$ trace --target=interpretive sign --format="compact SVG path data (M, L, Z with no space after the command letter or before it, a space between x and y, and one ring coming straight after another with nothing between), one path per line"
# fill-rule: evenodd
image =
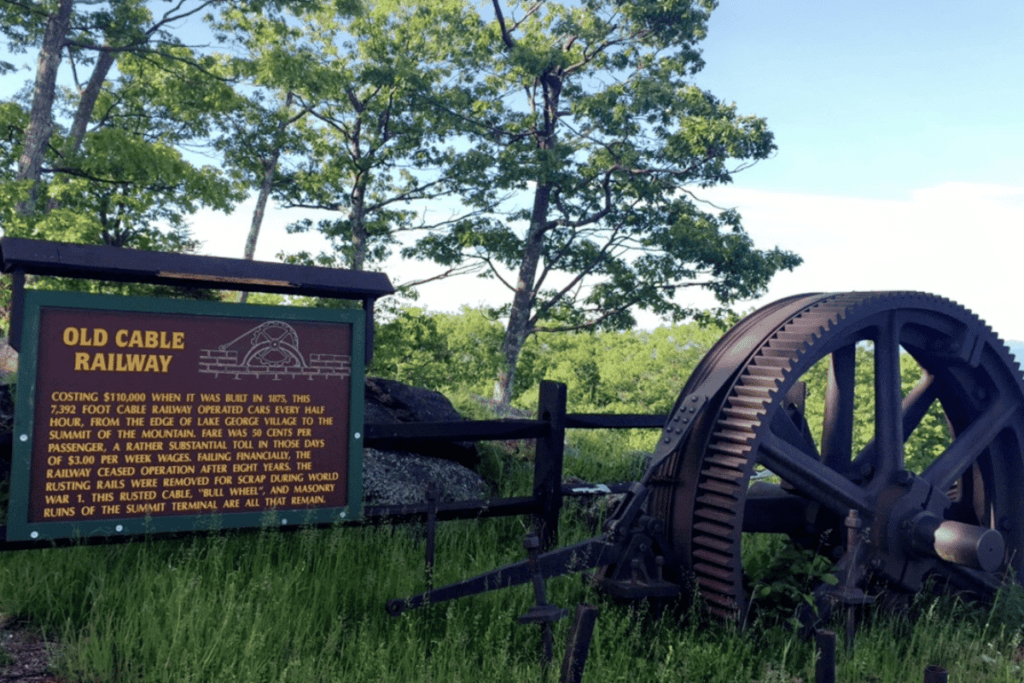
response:
M317 523L356 518L361 513L364 333L365 311L241 305L33 291L26 291L12 469L8 540L21 540Z

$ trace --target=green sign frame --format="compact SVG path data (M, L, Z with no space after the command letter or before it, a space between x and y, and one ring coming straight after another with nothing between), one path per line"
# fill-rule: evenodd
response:
M361 518L366 310L269 306L42 291L25 292L7 531L7 541L124 536L141 534L317 524Z

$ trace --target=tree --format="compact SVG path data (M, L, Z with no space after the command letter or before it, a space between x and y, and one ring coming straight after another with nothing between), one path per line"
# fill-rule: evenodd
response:
M148 3L126 0L57 5L58 15L71 7L72 15L58 27L45 4L0 0L0 14L10 20L3 29L14 49L40 50L35 86L29 95L0 103L0 124L6 134L0 139L0 215L6 235L167 251L193 251L200 245L189 232L187 217L203 206L226 211L242 197L233 180L212 166L201 166L185 157L208 139L218 117L237 99L214 58L186 46L170 32L184 23L194 26L216 1L167 2L168 10L154 19ZM43 278L35 286L208 297L206 290L160 288L80 281L56 282ZM57 84L55 70L62 64L69 68L61 86Z
M222 102L225 85L182 65L180 61L152 55L143 60L128 54L120 56L116 78L105 83L93 101L89 130L82 132L80 141L54 134L43 167L50 181L42 184L7 176L5 195L13 197L10 206L22 201L39 207L33 215L13 211L4 217L5 229L11 235L161 250L190 251L198 245L189 235L186 217L202 206L226 210L241 197L231 180L211 166L199 167L184 158L181 148L209 134L211 109L202 102ZM4 103L0 116L11 131L3 156L8 161L19 154L20 131L31 125L28 114L14 102ZM182 47L177 53L188 55Z
M490 60L460 73L459 80L475 94L471 109L463 112L468 149L461 158L474 187L463 199L487 216L459 222L451 231L429 234L404 252L407 257L428 258L447 266L477 263L511 290L511 302L500 311L508 318L502 349L505 364L495 394L504 403L511 398L518 359L527 339L534 333L586 329L626 329L634 326L633 309L647 309L674 321L708 314L675 298L689 288L708 289L719 302L719 315L736 301L762 293L774 273L800 264L798 256L781 250L757 250L735 211L710 211L700 204L696 190L731 181L733 173L769 156L776 146L763 118L744 116L689 81L703 65L696 45L704 35L713 0L587 0L574 4L539 1L508 6L492 0L494 22L476 28L490 44Z
M462 179L448 169L457 156L445 142L458 134L458 121L448 112L466 99L460 83L451 75L455 65L472 62L473 46L466 41L474 32L459 29L476 18L462 0L426 0L400 3L381 0L365 3L356 17L341 19L333 9L307 14L297 44L320 58L305 61L304 82L289 89L307 114L295 124L306 146L293 171L283 174L275 194L284 207L329 212L334 215L314 223L310 218L290 226L291 232L318 231L331 241L332 251L313 257L307 254L295 255L296 259L358 270L386 258L402 233L443 229L464 217L437 208L439 200L456 195Z
M59 0L55 3L33 3L16 0L1 0L0 15L5 21L3 29L13 46L22 49L38 45L39 53L30 114L24 133L24 140L18 163L17 180L27 183L29 193L19 205L19 214L33 217L40 209L38 204L46 154L54 129L53 111L57 92L58 69L67 50L67 60L74 71L78 103L65 139L58 146L58 158L70 163L81 147L90 121L106 80L118 56L123 54L156 55L175 60L192 61L192 56L179 50L182 44L171 32L171 28L187 19L199 16L220 0L195 0L191 5L187 2L168 3L170 9L156 19L142 0L113 0L87 4L87 9L76 8L75 0ZM85 82L78 79L78 69L92 65L92 73Z

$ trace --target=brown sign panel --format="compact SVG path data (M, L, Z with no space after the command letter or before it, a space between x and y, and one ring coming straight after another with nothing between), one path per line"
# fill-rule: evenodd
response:
M27 300L21 367L32 374L32 390L19 396L8 540L44 539L100 533L112 534L317 522L357 516L361 494L362 364L362 311L248 306L32 292Z

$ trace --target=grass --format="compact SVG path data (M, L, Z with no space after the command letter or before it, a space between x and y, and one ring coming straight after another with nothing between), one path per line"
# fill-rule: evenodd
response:
M515 623L534 601L529 585L445 603L391 618L384 611L386 600L423 591L424 540L421 526L410 525L281 532L275 529L170 542L147 540L125 545L27 551L0 555L0 612L27 620L60 645L59 674L67 680L145 682L221 681L268 682L367 681L514 682L546 680L538 659L538 628ZM587 601L601 608L584 680L604 683L650 681L794 683L814 679L814 652L777 618L765 613L743 633L684 608L656 621L642 609L618 604L597 593L576 575L548 581L550 601L568 608ZM1015 658L1021 644L1024 600L1020 591L1007 591L989 608L947 597L918 597L903 615L867 611L852 652L839 652L838 681L920 681L927 664L945 666L955 680L1018 681L1024 676ZM435 585L444 585L523 558L521 540L527 530L525 519L447 522L438 526ZM568 449L567 473L599 480L628 479L637 465L633 456L584 458L598 445L588 442ZM528 448L498 443L491 454L501 464L503 494L510 495L529 488ZM562 542L569 543L592 534L569 505L563 516ZM555 625L556 662L546 679L554 681L570 625L568 618Z

